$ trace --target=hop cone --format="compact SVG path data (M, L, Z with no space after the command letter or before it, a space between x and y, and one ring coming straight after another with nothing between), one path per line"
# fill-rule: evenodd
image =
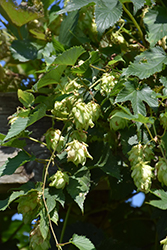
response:
M124 127L128 125L128 121L125 119L118 116L117 115L117 111L119 110L115 110L111 113L110 122L110 129L116 131L122 129L126 128Z
M56 148L56 150L59 154L62 150L64 145L64 138L65 137L61 136L61 131L58 129L49 128L51 129L47 130L46 134L45 135L47 146L50 150L51 149L55 150Z
M151 178L153 177L153 173L152 172L153 168L147 164L149 163L147 162L142 161L132 167L131 169L133 170L131 174L131 175L138 190L142 191L146 193L150 191L149 190L151 186Z
M91 114L89 109L85 103L83 102L79 102L73 107L72 112L74 119L75 124L77 129L83 129L87 130L89 126L92 127L94 126L94 123L93 123Z
M156 165L157 172L158 178L158 180L163 184L161 185L166 185L167 187L167 165L164 159L162 158L160 158L160 159Z
M87 157L91 159L93 159L91 155L88 153L87 149L88 145L83 142L82 143L77 140L73 140L73 141L67 144L68 146L66 150L68 154L67 157L68 161L72 161L77 167L79 163L80 164L84 165L86 161L86 159Z
M58 189L62 189L66 186L65 185L69 183L69 177L66 172L57 171L56 174L55 174L50 178L51 182L49 185L49 186L53 186L57 188Z

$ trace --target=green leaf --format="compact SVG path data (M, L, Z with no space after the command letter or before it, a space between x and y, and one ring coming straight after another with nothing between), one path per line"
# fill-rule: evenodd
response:
M35 99L33 94L26 91L22 91L21 89L18 89L18 98L19 100L26 108L31 107L32 104L34 103Z
M133 2L134 8L133 7L134 11L134 14L136 14L136 12L140 9L141 9L142 6L143 8L145 1L146 0L135 1L137 0L131 0L132 4Z
M68 12L69 12L80 9L81 8L84 6L89 5L87 4L92 3L95 1L89 0L71 0L67 5L66 7L56 13L58 14L62 14Z
M54 69L53 69L48 72L41 78L39 80L33 87L34 90L36 91L41 88L48 85L53 84L58 84L60 80L62 74L66 67L66 65L60 65L58 66Z
M54 200L53 197L51 195L47 195L46 204L47 204L48 212L49 213L55 208L56 204L55 198Z
M4 141L8 140L15 136L16 136L22 132L27 126L29 118L28 117L24 118L22 117L18 117L15 121L11 126L5 138L4 137Z
M42 236L44 240L47 238L49 230L49 221L45 207L43 207L40 212L40 229Z
M147 203L149 204L160 209L165 210L167 209L167 192L166 192L163 190L155 190L154 192L150 192L152 193L159 198L161 199L159 200L153 200Z
M50 217L53 222L57 225L58 225L59 215L56 207L55 210L54 208L50 214Z
M11 141L9 141L5 143L3 141L6 135L0 133L0 146L11 147L23 149L24 146L26 146L26 141L24 140L14 139L16 138L9 140Z
M43 117L45 116L46 112L46 105L44 104L39 104L33 111L33 113L29 116L29 120L28 121L27 126L29 126L39 120Z
M69 46L71 45L71 40L74 36L74 32L77 25L79 14L78 10L73 12L68 14L68 15L63 21L61 24L60 28L59 41L60 43L64 45Z
M12 193L8 198L4 200L0 200L0 211L4 211L9 205L10 203L19 197L23 195L24 195L24 191L22 189L21 191L17 191Z
M26 153L24 151L20 151L14 158L8 158L8 159L2 167L1 165L0 172L0 176L6 175L10 175L13 174L18 167L23 165L27 162L32 161L36 158L34 156L30 156Z
M95 246L94 246L90 240L84 236L80 236L76 234L75 234L71 237L73 238L69 241L74 245L79 249L82 250L96 250Z
M61 53L65 51L65 50L62 44L53 37L52 36L52 40L54 48L56 51L56 52Z
M4 1L5 0L0 0L0 12L9 23L11 22L17 26L20 27L32 20L37 19L41 16L41 15L35 12L29 11L31 10L27 8L26 10L18 7L16 9L16 6L12 0Z
M146 117L140 114L140 113L136 115L128 114L124 113L126 112L119 111L115 113L112 117L116 117L114 116L129 120L144 123L142 124L146 124L148 123L152 124L154 123L154 119L150 117Z
M48 189L46 189L46 193L45 196L47 199L48 195L52 197L53 200L54 198L54 200L59 202L62 206L63 207L64 207L65 201L65 197L63 192L62 189L56 189L55 187L51 187L49 188L49 192L48 194Z
M146 116L146 110L145 105L143 102L143 101L147 103L153 109L158 107L158 99L153 97L152 97L154 92L150 89L150 87L145 84L143 86L141 90L138 89L138 86L136 86L136 82L134 80L130 80L125 83L125 87L124 89L120 91L115 100L116 104L118 102L123 102L130 101L132 105L133 110L135 115L137 114L141 114L144 116Z
M157 46L158 47L151 48L145 51L139 55L135 57L135 61L129 65L129 67L124 70L122 75L131 76L129 75L137 76L141 79L144 79L149 77L155 73L162 71L164 63L165 64L167 64L167 57L165 52L162 48Z
M69 183L67 186L67 190L68 192L74 200L78 205L83 213L84 210L84 207L83 207L86 196L88 194L90 186L90 174L89 170L85 167L84 167L80 169L79 169L74 175L70 177Z
M85 51L83 47L81 46L76 47L78 46L74 47L73 47L68 50L65 50L67 51L63 52L63 54L58 56L55 60L54 62L55 64L64 65L71 65L71 66L75 65L76 62L80 55L82 55Z
M124 62L125 64L125 62L121 55L116 56L113 60L112 60L108 62L108 65L112 65L120 61Z
M113 155L109 145L108 143L100 142L96 142L94 146L93 144L93 151L91 151L91 153L93 157L93 166L101 168L105 173L110 175L118 179L120 179L120 169L118 165L118 159ZM98 155L97 153L98 151Z
M97 2L95 8L95 19L97 27L98 32L99 32L101 36L103 32L110 27L112 27L120 18L122 14L122 7L119 1L117 0L97 0Z
M167 9L158 5L159 6L155 6L147 12L144 18L144 22L148 31L147 33L148 35L148 41L150 44L150 46L154 46L157 42L165 36L166 36L167 32L167 14L166 16Z
M13 59L19 60L21 62L26 62L30 60L35 60L37 57L37 52L38 52L35 46L32 45L29 41L24 39L25 40L14 40L11 45L10 49L13 57L15 58Z
M98 52L94 51L90 52L90 57L82 64L78 67L78 66L72 69L72 72L76 74L83 74L90 68L90 64L94 64L98 63L100 59L99 56Z

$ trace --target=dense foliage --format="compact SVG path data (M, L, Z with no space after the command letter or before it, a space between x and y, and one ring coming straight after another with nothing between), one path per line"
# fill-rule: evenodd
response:
M43 163L43 177L39 183L30 182L22 186L5 200L0 200L0 210L5 211L12 203L17 203L17 211L23 215L23 222L27 227L18 225L18 229L10 236L1 238L3 246L11 242L13 248L20 249L44 250L53 249L107 250L114 249L167 249L167 222L166 218L167 202L167 102L167 73L166 69L167 61L167 4L165 0L77 0L65 1L62 9L52 0L30 0L18 6L11 1L0 0L0 12L7 21L6 28L0 31L0 59L6 62L5 66L0 68L0 91L4 92L17 91L18 98L21 104L9 119L10 129L6 135L0 134L0 145L20 148L17 156L8 160L0 169L0 176L12 174L20 166L30 161ZM52 127L47 130L40 140L31 136L31 126L45 117L52 121ZM41 159L25 150L27 140L38 143L50 153L49 159ZM144 192L146 196L144 205L139 208L132 208L127 200L134 195L134 190ZM29 230L29 247L25 246L18 232L22 233ZM54 173L49 169L55 169ZM35 218L35 224L31 224Z

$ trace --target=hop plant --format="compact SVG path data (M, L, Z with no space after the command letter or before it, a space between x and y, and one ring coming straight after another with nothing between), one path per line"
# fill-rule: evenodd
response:
M101 83L100 88L101 86L101 91L100 91L102 95L106 95L110 94L113 88L117 83L118 82L117 77L112 74L106 73L104 73L101 78Z
M63 118L67 118L69 114L66 106L66 99L61 100L63 101L55 101L54 105L54 109L52 109L52 114L55 115L55 116L63 119Z
M154 158L153 150L152 152L151 148L147 145L144 146L139 143L139 144L136 145L132 147L132 149L128 152L129 156L129 160L131 164L131 166L132 166L138 163L143 160L148 161L152 161L150 160Z
M49 129L48 129L45 135L47 146L50 149L56 150L59 154L62 150L64 145L64 138L65 137L61 136L61 131L59 129L55 129L51 128Z
M167 250L167 237L159 242L161 243L159 244L163 245L163 250Z
M94 159L93 158L88 152L87 149L88 145L83 142L82 143L77 140L73 140L73 141L67 144L67 146L68 146L66 150L68 154L67 156L68 162L71 161L72 161L77 167L79 163L80 164L84 165L86 161L86 158Z
M83 129L87 130L89 126L92 127L94 126L94 123L93 123L91 114L89 109L85 103L83 102L79 102L73 107L72 112L72 114L74 118L74 122L76 126L77 129Z
M157 171L157 175L158 179L162 184L162 185L166 185L167 187L167 165L166 161L162 158L160 156L160 158L155 167L156 167Z
M160 124L164 127L162 128L167 129L167 112L163 113L161 113L160 116Z
M21 213L23 216L23 220L25 224L29 223L33 220L32 219L36 217L40 208L41 204L41 196L39 192L35 191L32 191L25 195L19 198L18 203L19 201L18 208L18 213Z
M30 234L30 249L33 250L48 250L48 249L50 246L50 232L48 229L48 233L46 239L44 239L41 233L39 224L37 224L33 229Z
M152 181L151 180L152 176L153 178L153 172L152 174L153 169L149 164L148 166L148 162L147 162L142 161L137 164L132 166L131 169L133 170L131 174L131 175L138 190L142 191L146 193L148 192L151 186Z
M152 174L153 169L149 164L149 163L154 156L154 155L150 147L147 145L144 146L140 143L132 147L132 149L128 152L129 156L129 160L131 165L131 169L132 171L131 175L138 190L145 192L148 192L151 186L151 179L153 176L153 172Z
M117 116L117 114L118 110L113 110L111 114L110 121L109 119L110 125L110 129L116 131L122 129L124 129L128 124L128 120L125 119L121 117Z
M67 85L65 89L67 93L75 91L73 92L75 92L81 88L82 87L81 84L79 84L76 80L76 79L73 80L69 79L69 83Z
M86 105L88 109L91 116L92 121L97 121L101 114L101 112L100 105L92 101L90 102Z
M67 186L65 185L69 183L69 177L67 173L65 172L57 171L55 175L54 173L54 175L50 177L51 182L50 182L49 186L53 186L57 188L58 189L64 189L65 186Z

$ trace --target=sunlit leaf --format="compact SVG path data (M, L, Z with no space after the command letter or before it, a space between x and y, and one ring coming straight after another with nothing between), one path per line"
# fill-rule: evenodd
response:
M152 192L153 194L159 198L161 199L157 200L152 200L149 202L147 203L149 204L160 209L165 210L167 209L167 192L166 192L163 190L156 190Z
M94 246L90 240L84 236L80 236L76 234L75 233L72 237L72 240L71 238L70 242L75 245L78 249L83 250L96 250L95 246Z
M153 97L153 92L149 86L145 85L143 85L143 87L141 90L136 86L134 81L127 81L125 84L125 88L122 90L120 92L117 96L115 102L124 102L129 101L132 103L132 107L134 112L134 114L141 114L144 116L146 116L146 110L145 105L143 102L143 101L147 103L151 108L157 108L158 106L158 99Z
M36 19L41 16L39 13L34 12L27 8L28 9L19 8L21 7L16 7L16 6L12 0L4 1L5 0L0 0L0 10L1 14L5 17L8 22L11 22L17 26L20 27L25 24L32 20Z
M18 167L21 166L27 162L32 161L36 158L33 155L32 157L28 155L28 154L23 151L21 151L13 158L8 158L8 159L3 166L0 167L0 176L6 175L10 175L13 174Z
M120 18L122 14L122 7L119 1L117 0L98 0L96 1L95 12L95 20L97 27L98 32L101 34L107 29L110 27L112 27Z
M60 65L58 66L54 69L53 69L48 72L41 78L39 80L33 87L33 88L35 91L45 86L52 84L58 84L60 80L60 78L62 74L66 67L66 65Z
M20 102L27 108L29 107L34 103L35 99L32 93L26 92L28 91L23 91L20 89L18 89L18 97Z
M166 8L159 6L155 6L147 12L144 18L144 22L148 31L147 30L148 38L148 42L149 42L151 46L155 45L157 42L165 36L167 35L167 21Z
M167 64L167 56L164 50L161 48L157 46L158 47L151 48L145 51L139 55L135 57L135 58L134 62L129 65L129 67L124 70L123 71L123 75L129 76L131 75L139 77L140 79L144 79L149 77L155 73L159 72L163 69L163 65L166 64Z
M24 117L18 117L16 120L11 126L5 138L4 137L4 141L6 141L19 134L27 127L28 122L29 118L28 117L22 118Z
M9 196L11 197L8 197L8 198L4 200L0 200L0 211L4 211L9 205L10 203L19 197L23 195L24 195L24 191L22 190L14 192Z
M68 50L65 50L67 51L63 52L63 54L58 56L55 60L54 62L55 64L64 65L69 65L73 66L76 62L76 61L80 55L82 55L85 51L83 47L81 46L76 47L78 46L74 47L73 47Z

